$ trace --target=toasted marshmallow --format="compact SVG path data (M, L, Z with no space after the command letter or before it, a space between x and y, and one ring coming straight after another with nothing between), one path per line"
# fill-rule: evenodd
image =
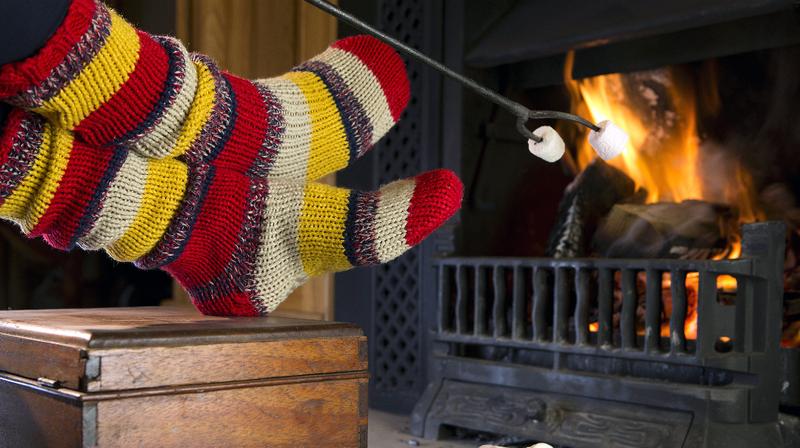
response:
M610 160L622 153L625 149L629 139L628 135L619 127L606 119L597 124L601 129L600 131L591 131L589 135L589 142L602 160Z
M558 133L551 126L542 126L533 131L533 134L541 138L542 142L537 142L531 139L528 140L529 151L534 155L548 162L552 163L558 161L565 154L565 143Z

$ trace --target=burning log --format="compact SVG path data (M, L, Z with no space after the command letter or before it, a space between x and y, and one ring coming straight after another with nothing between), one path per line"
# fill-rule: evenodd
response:
M602 218L619 202L634 200L637 196L641 202L644 195L636 196L635 184L625 173L597 158L567 187L559 206L557 222L549 236L547 255L558 258L579 257L588 255L591 238Z
M607 257L626 258L710 258L724 254L735 234L736 224L736 216L729 207L696 200L690 200L677 203L633 204L615 204L594 235L592 244L597 253Z

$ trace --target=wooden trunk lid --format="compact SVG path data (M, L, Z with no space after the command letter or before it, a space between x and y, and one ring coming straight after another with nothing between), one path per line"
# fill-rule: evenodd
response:
M247 381L273 378L348 372L364 372L367 368L366 339L358 327L348 324L272 317L260 318L228 318L203 316L192 309L158 307L134 308L4 311L0 312L0 370L31 379L55 382L57 386L84 392L96 392Z

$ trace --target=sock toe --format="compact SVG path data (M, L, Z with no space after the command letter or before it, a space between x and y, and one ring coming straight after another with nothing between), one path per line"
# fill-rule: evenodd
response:
M387 101L393 118L396 123L410 100L410 85L404 62L400 56L392 47L376 38L368 35L358 35L342 39L334 43L332 47L349 52L357 57L372 72L379 82Z
M416 184L409 206L406 228L406 241L409 246L413 246L419 243L451 217L460 208L463 192L463 185L454 172L444 169L439 169L420 174L415 178Z
M412 178L395 181L381 188L374 223L375 242L374 247L378 262L383 263L394 259L420 242L454 214L460 206L462 194L462 184L455 174L447 170L434 170Z

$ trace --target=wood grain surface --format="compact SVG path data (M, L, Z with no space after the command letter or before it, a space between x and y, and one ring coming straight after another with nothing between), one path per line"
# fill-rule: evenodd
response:
M307 446L366 447L368 422L367 405L367 373L356 373L301 376L205 386L200 385L124 391L113 393L82 393L64 389L50 389L30 380L12 375L0 374L0 448L77 447L302 447Z
M97 403L96 443L102 447L263 447L286 448L327 446L344 448L362 446L360 430L366 423L366 419L359 415L359 386L366 381L351 379L214 391L203 393L158 396L102 401Z
M0 400L0 448L13 447L296 447L367 447L367 345L360 329L349 324L270 317L235 319L201 316L191 308L156 308L13 311L0 312L0 372ZM36 380L42 376L55 382Z
M102 391L160 387L185 384L203 384L311 374L360 371L367 370L366 341L360 329L350 324L270 317L264 318L225 318L202 316L191 308L150 308L14 311L0 312L0 370L33 379L44 377L60 382L62 386L83 391Z
M360 346L367 340L363 337L346 337L271 341L265 342L168 347L152 347L131 349L92 350L89 357L99 359L100 375L88 382L86 390L92 392L196 384L201 384L327 373L362 371L367 369L366 359L359 359Z

